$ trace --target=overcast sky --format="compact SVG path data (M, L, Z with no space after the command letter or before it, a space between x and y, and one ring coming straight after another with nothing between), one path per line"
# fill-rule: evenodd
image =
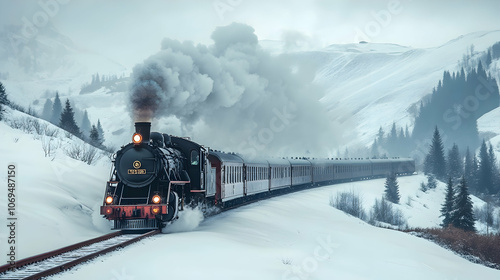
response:
M392 43L416 47L431 47L438 46L461 35L477 31L500 29L500 1L490 0L463 1L459 0L309 0L268 1L260 0L120 0L0 0L0 20L2 24L12 24L41 23L43 29L44 14L61 32L69 37L81 47L100 52L128 66L140 58L144 58L159 50L161 39L167 37L183 41L190 40L198 43L211 44L210 35L217 26L226 25L236 21L253 26L259 39L279 40L284 38L293 39L308 39L314 47L340 43L352 43L361 40L383 43ZM48 3L45 8L39 3Z

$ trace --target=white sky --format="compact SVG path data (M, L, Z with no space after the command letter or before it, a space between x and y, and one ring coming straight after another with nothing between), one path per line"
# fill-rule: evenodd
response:
M146 1L134 0L22 0L0 0L0 24L23 24L27 21L34 22L38 16L44 13L48 14L51 21L62 33L68 36L81 47L99 52L129 66L137 61L150 55L158 50L162 38L167 37L183 41L188 40L205 44L211 44L210 36L215 27L236 22L245 23L254 27L259 39L281 40L286 32L308 38L316 47L339 43L351 43L361 40L384 43L392 43L416 47L429 47L438 46L461 35L477 31L500 29L500 1L492 0L355 0L287 0L150 0ZM47 13L40 3L47 3L51 10Z

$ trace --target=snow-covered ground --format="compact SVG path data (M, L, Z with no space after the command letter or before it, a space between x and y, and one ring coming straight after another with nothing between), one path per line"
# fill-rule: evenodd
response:
M7 220L7 166L13 162L16 166L16 196L17 238L18 246L16 246L18 259L27 257L98 236L108 231L109 227L99 215L98 209L102 202L105 185L108 178L110 167L110 161L105 155L93 165L89 165L66 156L65 151L76 145L82 145L81 140L69 139L65 137L63 131L58 129L58 137L51 140L54 152L51 156L46 157L42 147L42 141L49 141L50 137L34 134L29 134L10 127L5 122L1 120L0 127L2 138L2 144L0 148L1 187L0 192L0 217L3 229ZM0 233L0 248L2 264L5 259L7 247L7 233L2 229ZM6 116L9 120L28 118L32 118L14 110L8 110ZM51 128L57 129L50 124L46 124Z
M354 189L365 194L365 198L379 197L384 179L336 185L300 192L252 204L205 220L195 230L160 235L94 260L88 264L56 276L51 279L152 279L159 276L167 278L188 279L420 279L499 279L500 271L472 263L426 240L400 232L374 227L329 206L329 198L334 192L344 189ZM430 193L426 199L416 199L414 208L402 206L406 214L413 213L409 221L420 225L437 223L437 213L429 213L438 203L433 198L441 197ZM400 178L401 191L406 195L414 195L416 187L423 176ZM427 211L420 211L423 203L429 203Z
M259 202L203 220L198 211L185 211L181 219L166 233L96 259L71 271L52 277L58 279L148 279L165 274L171 278L190 279L201 277L208 279L377 279L495 279L500 277L500 271L472 263L426 240L396 231L378 228L346 214L330 206L330 197L341 191L354 191L362 196L366 211L383 194L384 178L367 181L339 184L295 193ZM18 223L18 259L107 233L110 225L98 213L110 165L109 159L103 158L90 166L66 156L63 151L78 141L62 137L54 156L45 157L38 136L13 129L4 122L0 122L3 139L0 166L6 167L11 161L17 164ZM401 202L398 206L408 219L409 226L434 227L440 223L439 209L444 197L444 184L440 183L436 189L424 193L419 190L420 182L427 180L422 174L399 178ZM0 220L7 222L6 186L0 194ZM1 255L6 256L7 242L5 234L0 234ZM7 117L12 119L26 116L10 110ZM474 206L481 206L482 201L473 197ZM7 178L3 172L2 182Z

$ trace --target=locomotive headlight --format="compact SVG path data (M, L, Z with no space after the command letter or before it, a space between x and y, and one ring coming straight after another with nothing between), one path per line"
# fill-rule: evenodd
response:
M161 201L161 197L158 195L154 195L152 198L152 202L155 204L159 204Z
M137 145L141 143L143 138L141 134L137 133L134 133L132 139L133 143Z
M155 215L160 213L160 207L158 206L153 206L151 209L152 214L153 214Z
M112 204L114 199L113 198L112 196L107 196L105 200L106 204Z

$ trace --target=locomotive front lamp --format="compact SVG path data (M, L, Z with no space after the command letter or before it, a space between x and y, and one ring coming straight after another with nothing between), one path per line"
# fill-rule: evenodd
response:
M152 198L152 202L155 204L159 204L161 201L161 197L158 195L154 195Z
M133 143L136 145L140 144L141 143L143 138L142 139L142 135L138 133L134 133L132 139Z
M160 207L158 206L153 206L152 209L151 208L153 214L155 214L155 215L160 213Z
M113 198L112 196L107 196L105 200L106 204L112 204L114 199Z

